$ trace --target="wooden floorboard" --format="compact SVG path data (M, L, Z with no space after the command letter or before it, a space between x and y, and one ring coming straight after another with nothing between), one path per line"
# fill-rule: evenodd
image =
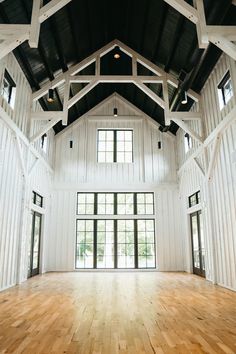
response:
M33 278L21 285L0 293L0 354L7 353L28 353L33 354L40 353L47 354L51 353L106 354L160 354L219 353L236 354L236 293L226 289L213 285L201 278L183 273L158 273L154 272L120 273L91 273L51 273Z

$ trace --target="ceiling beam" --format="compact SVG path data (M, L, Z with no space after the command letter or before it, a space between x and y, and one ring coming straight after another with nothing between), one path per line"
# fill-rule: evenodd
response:
M70 2L72 0L51 0L51 1L40 9L39 20L40 23L42 23L58 11Z
M167 3L174 8L188 19L195 24L198 22L198 15L197 10L193 8L193 7L183 0L163 0Z
M56 124L61 120L61 119L60 115L59 117L54 118L45 125L36 133L34 134L36 135L31 136L29 140L31 145L32 143L36 142L35 141L45 134Z
M192 6L187 3L183 0L163 0L167 3L174 8L191 21L196 25L197 29L197 33L199 45L199 48L206 48L210 42L216 46L236 61L236 45L232 42L236 40L236 26L207 26L206 21L203 0L194 0L195 5L196 9Z

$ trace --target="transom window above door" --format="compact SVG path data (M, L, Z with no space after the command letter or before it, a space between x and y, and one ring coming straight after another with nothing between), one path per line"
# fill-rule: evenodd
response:
M104 129L106 130L99 129L97 133L97 162L102 163L133 163L133 130L108 129Z
M104 193L100 192L94 193L85 193L77 193L77 214L82 215L154 215L154 194L151 192L130 192Z

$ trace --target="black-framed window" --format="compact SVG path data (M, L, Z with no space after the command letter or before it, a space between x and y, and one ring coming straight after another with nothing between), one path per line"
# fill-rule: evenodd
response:
M76 268L94 268L94 220L77 220L77 225L76 230L77 234L76 241Z
M95 193L89 192L77 192L77 214L80 215L154 215L154 194L151 192L109 192L103 193L99 192Z
M140 269L155 268L156 264L154 219L80 219L76 219L76 254L75 265L76 269L129 269L136 268Z
M34 191L32 193L32 200L33 204L34 204L40 207L43 207L43 197L39 194Z
M100 163L133 163L133 130L109 129L99 129L97 133L97 161Z
M114 214L114 193L97 193L97 214L100 215L110 215Z
M141 214L146 215L150 215L154 214L154 198L153 193L137 193L137 214L139 215Z
M16 89L16 85L10 74L9 74L7 70L5 70L3 80L3 82L1 94L3 97L12 108L14 108L15 102Z
M127 215L134 214L134 193L117 193L117 214L120 215Z
M95 212L94 208L95 206L95 193L78 193L77 196L77 214L88 215L93 215Z
M197 192L189 196L188 201L189 199L189 207L192 207L200 203L201 202L200 195L200 191L197 191Z
M218 88L218 94L220 109L222 109L229 101L233 95L233 91L232 82L229 71L228 70L219 84L217 88Z

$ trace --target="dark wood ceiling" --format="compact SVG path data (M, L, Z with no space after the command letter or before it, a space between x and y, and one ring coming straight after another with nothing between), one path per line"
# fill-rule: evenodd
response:
M178 78L181 72L186 72L186 77L182 87L186 88L190 87L199 93L222 52L211 44L206 51L198 49L196 30L194 25L162 0L121 0L117 1L109 0L74 0L42 24L38 49L31 49L26 41L14 51L14 53L24 72L33 91L38 90L43 83L53 79L58 73L67 71L70 66L77 63L116 38ZM101 84L96 87L74 106L69 110L69 124L78 118L111 94L116 91L150 116L164 127L164 115L162 109L136 87L131 84ZM0 4L0 23L30 23L32 0L6 0ZM231 5L231 0L204 0L206 14L208 24L236 24L236 7ZM123 55L119 61L115 61L111 52L102 61L102 74L130 74L129 58ZM63 89L59 88L55 90L56 98L54 104L48 104L45 96L40 102L44 110L62 110ZM174 110L188 110L192 103L190 99L187 105L181 106L179 96L180 90L169 88L171 103ZM71 96L80 90L84 85L72 85ZM161 95L160 85L149 85L157 94ZM172 133L176 133L178 127L173 122L169 129ZM59 132L63 128L60 123L55 126L55 131ZM192 1L187 2L192 5Z

